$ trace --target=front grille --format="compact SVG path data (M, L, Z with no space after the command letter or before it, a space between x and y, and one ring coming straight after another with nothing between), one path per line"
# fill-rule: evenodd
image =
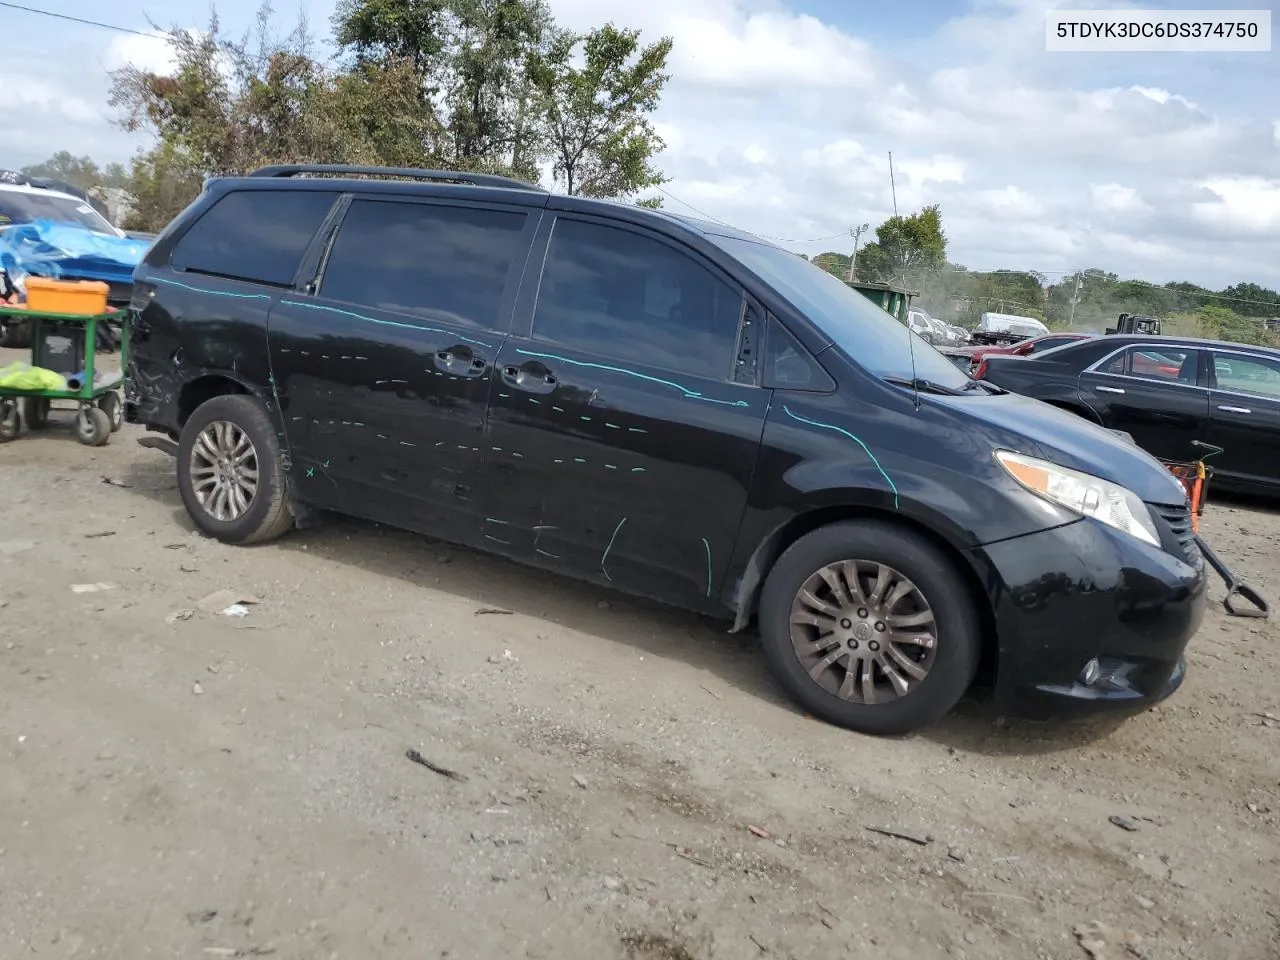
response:
M1151 510L1163 523L1167 535L1162 537L1166 551L1196 567L1203 560L1194 540L1189 502L1179 506L1163 505L1151 505Z

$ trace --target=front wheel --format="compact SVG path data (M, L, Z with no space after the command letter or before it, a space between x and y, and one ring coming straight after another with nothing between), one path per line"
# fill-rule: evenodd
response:
M75 423L75 431L78 442L90 446L102 446L108 443L111 432L110 420L107 414L95 405L84 404L79 408Z
M761 600L759 624L766 657L777 679L810 713L830 722L869 734L901 734L927 726L951 711L975 677L980 653L979 619L969 589L949 558L926 539L897 525L874 521L848 521L821 528L796 541L778 560L766 581Z
M216 396L198 407L183 427L177 461L178 488L186 508L196 525L206 534L229 544L251 544L277 538L293 525L279 442L264 405L249 395L235 394Z

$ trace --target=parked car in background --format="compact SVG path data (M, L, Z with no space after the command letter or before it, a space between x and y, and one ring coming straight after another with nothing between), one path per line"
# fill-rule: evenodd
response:
M928 343L936 345L940 338L939 333L929 321L928 316L919 311L911 310L907 316L907 326L909 330Z
M1163 460L1192 460L1199 456L1191 441L1202 441L1224 449L1210 461L1215 469L1214 485L1274 494L1280 491L1280 350L1211 340L1114 334L1085 340L1026 358L986 356L983 378L1004 388L1051 403L1104 426L1129 433L1137 444Z
M936 346L954 346L962 342L962 335L954 328L920 309L910 309L908 313L908 326L928 342Z
M505 178L470 173L292 166L208 182L202 195L159 236L136 272L126 415L175 458L179 495L196 526L208 536L239 545L277 538L316 508L337 511L467 544L536 566L748 625L754 618L774 677L811 713L867 733L915 730L950 711L985 663L992 668L1001 712L1046 718L1110 708L1137 709L1170 695L1184 679L1183 651L1205 611L1205 564L1184 531L1190 520L1182 485L1138 448L1077 418L969 378L864 295L791 253L716 223L540 189Z
M60 181L29 177L13 171L0 171L0 264L11 284L21 292L25 275L105 282L108 286L108 304L114 308L127 306L132 291L131 274L145 250L145 243L127 237L90 204L84 192ZM21 347L30 341L27 321L11 317L0 323L0 346ZM115 334L105 323L98 326L100 348L114 348Z
M995 355L1027 356L1093 336L1087 333L1056 333L1020 341L1010 345L979 344L950 348L942 351L948 355L968 357L975 376L979 376L980 362L983 357Z

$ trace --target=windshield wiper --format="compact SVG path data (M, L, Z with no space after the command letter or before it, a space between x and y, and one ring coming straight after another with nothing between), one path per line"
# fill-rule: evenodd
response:
M959 395L962 391L922 378L890 377L884 377L885 381L893 384L911 388L919 392L947 395Z
M1008 393L1008 391L984 380L973 379L962 388L965 391L970 391L976 389L982 389L993 395L1000 395Z

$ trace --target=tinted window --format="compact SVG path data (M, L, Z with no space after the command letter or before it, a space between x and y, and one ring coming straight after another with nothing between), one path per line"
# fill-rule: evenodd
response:
M1218 389L1276 397L1280 397L1280 362L1274 360L1236 355L1216 354L1214 360Z
M1198 359L1195 351L1163 347L1158 350L1134 347L1107 362L1101 369L1105 373L1121 374L1146 379L1193 384L1197 383L1197 369Z
M504 325L497 315L510 270L525 246L520 241L526 218L525 213L432 204L354 200L344 218L324 272L321 293L327 298L491 330Z
M741 295L686 254L659 241L624 230L564 218L556 223L541 282L532 335L540 340L571 346L599 355L712 378L726 378L732 369L741 307Z
M1073 338L1048 338L1039 341L1028 349L1027 353L1033 353L1046 351L1073 341Z
M306 248L338 195L334 192L245 190L230 193L218 200L178 241L171 256L171 264L177 269L280 286L290 285Z
M837 345L846 355L871 373L879 376L912 377L913 355L916 376L950 386L963 387L969 380L948 359L919 337L912 341L912 334L904 324L839 279L800 257L770 244L738 238L711 236L710 239L766 282Z
M816 366L809 354L781 324L775 321L770 324L765 365L764 385L772 388L791 389L810 388L824 389L831 387L830 378Z

